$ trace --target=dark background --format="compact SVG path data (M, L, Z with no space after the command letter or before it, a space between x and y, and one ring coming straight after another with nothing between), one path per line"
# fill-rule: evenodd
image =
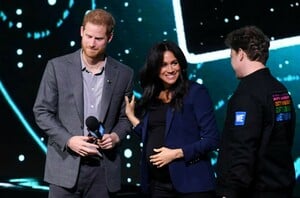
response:
M294 98L294 102L299 115L300 102L299 91L300 38L294 37L300 35L299 17L300 10L298 1L246 1L208 0L204 1L194 0L168 0L160 1L154 0L130 1L87 0L83 1L61 0L52 5L45 1L20 1L14 0L8 1L0 0L0 118L2 138L0 139L1 161L0 178L3 188L43 190L47 191L47 185L42 182L46 149L45 144L47 138L36 125L33 118L32 109L39 83L47 61L51 58L75 51L80 47L80 27L82 18L86 10L92 9L97 7L106 9L114 15L117 23L114 38L108 49L110 55L136 70L135 91L137 95L141 92L137 79L138 72L150 47L156 42L167 39L186 45L186 55L199 55L208 54L225 49L223 42L225 35L231 30L246 25L258 25L275 43L290 37L295 39L294 45L287 46L282 41L282 47L271 49L270 58L267 64L275 76L287 86ZM222 128L228 98L237 85L237 81L231 68L228 51L227 58L215 56L211 61L190 61L189 68L189 75L190 79L203 83L208 87L215 106L219 127ZM128 135L122 144L123 160L123 186L135 188L139 186L139 171L140 145L139 140L134 136ZM296 130L295 144L293 152L298 181L300 169L299 150L299 117ZM178 32L179 28L175 14L180 13L184 32ZM300 196L300 188L298 183L294 196ZM18 9L22 9L22 14L17 14ZM178 33L184 33L184 37L180 37ZM178 9L172 5L181 5ZM22 53L18 54L18 48Z
M213 0L209 1L185 0L181 0L182 14L188 47L188 51L197 54L220 49L225 47L223 44L224 36L233 29L248 25L255 25L263 29L264 32L271 37L278 39L299 35L300 30L299 21L299 1L290 0L284 1L268 1L254 0L250 1L230 0Z

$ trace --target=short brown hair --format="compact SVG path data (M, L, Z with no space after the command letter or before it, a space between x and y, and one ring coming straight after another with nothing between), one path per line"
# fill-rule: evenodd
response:
M239 29L237 29L233 31L228 34L225 40L225 44L232 49L236 51L240 49L244 50L250 60L254 61L258 61L264 64L265 64L269 56L269 52L270 40L262 31L262 30L255 26L246 26Z
M107 34L109 34L113 33L115 24L115 20L111 13L108 12L102 9L95 9L87 12L84 17L83 20L82 25L84 29L85 27L85 26L88 22L97 25L103 25L107 26Z

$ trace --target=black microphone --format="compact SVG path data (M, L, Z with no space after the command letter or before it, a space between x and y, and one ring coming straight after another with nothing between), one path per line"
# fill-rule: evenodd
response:
M90 116L86 119L86 123L85 121L88 130L90 134L94 137L98 139L102 139L102 135L104 134L104 127L102 123L103 122L99 122L96 117L92 116Z

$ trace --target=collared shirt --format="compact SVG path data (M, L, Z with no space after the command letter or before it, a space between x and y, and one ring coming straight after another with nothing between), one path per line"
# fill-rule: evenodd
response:
M82 53L81 54L82 71L83 81L84 102L84 119L85 121L87 117L92 116L96 117L98 120L101 110L101 102L104 83L105 73L104 67L96 74L94 74L90 72L86 69L86 66L83 60ZM88 134L87 126L85 124L84 129L84 135ZM105 64L103 65L105 66L106 62L106 58L105 60Z

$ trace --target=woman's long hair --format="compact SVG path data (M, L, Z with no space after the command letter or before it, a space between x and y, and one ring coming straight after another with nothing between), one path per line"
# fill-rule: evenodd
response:
M140 72L140 84L143 90L143 93L140 102L139 106L143 111L147 110L153 101L157 99L161 91L165 89L162 81L159 77L159 73L161 68L163 65L164 52L168 51L172 52L176 58L180 66L181 70L179 77L176 82L176 83L172 85L169 89L172 94L172 99L170 103L171 107L172 107L176 110L180 110L182 106L183 102L183 98L188 90L187 65L188 66L186 59L182 51L177 44L170 41L164 41L159 43L158 43L151 48L147 56L144 66Z

